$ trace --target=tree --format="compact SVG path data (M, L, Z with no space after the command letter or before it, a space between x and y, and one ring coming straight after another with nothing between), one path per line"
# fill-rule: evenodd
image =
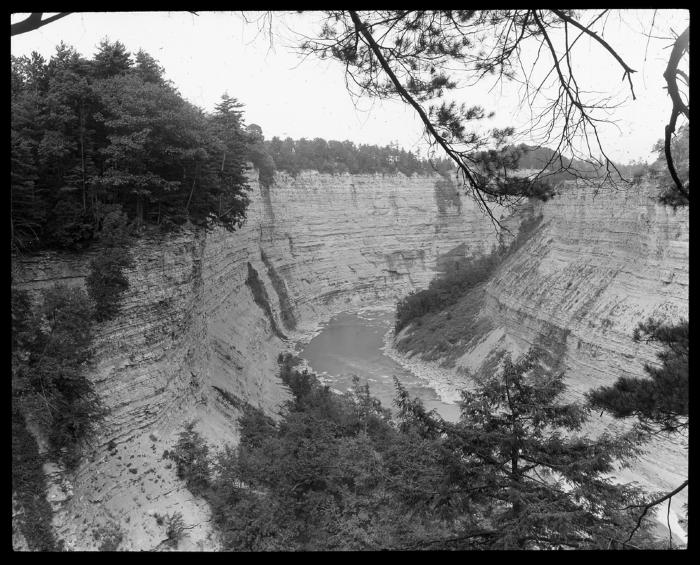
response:
M247 144L247 156L252 162L259 172L259 181L264 187L268 187L273 183L276 166L274 160L266 148L265 139L261 128L256 124L251 124L246 127L246 133L248 137Z
M635 329L634 340L660 344L663 349L656 354L660 364L656 366L645 362L644 369L647 374L647 378L631 377L621 377L613 385L598 388L588 393L589 400L593 408L606 410L617 418L625 418L634 417L647 428L659 428L668 432L678 432L688 427L689 390L688 386L689 326L687 319L675 324L667 324L650 318Z
M640 324L634 331L633 340L659 344L663 348L657 354L659 365L644 364L644 369L647 374L647 378L629 377L620 377L613 385L601 387L587 393L588 402L593 408L605 411L619 419L632 418L636 419L646 433L652 433L657 430L674 434L683 432L688 429L689 401L688 362L689 356L689 324L687 320L682 320L675 324L667 324L651 318ZM642 519L651 508L668 500L688 486L690 480L686 479L683 483L673 490L647 503L635 506L643 509L636 526L629 535L630 540Z
M14 252L50 247L77 249L88 245L101 233L105 211L112 205L120 205L130 220L135 217L138 230L150 223L172 230L189 221L197 225L219 224L232 230L243 220L248 202L244 167L246 159L257 149L264 171L263 180L270 180L272 164L256 136L249 137L243 130L241 105L219 108L216 116L209 116L185 100L163 76L163 69L144 51L137 53L134 64L124 45L104 39L92 61L84 59L73 48L61 43L48 63L39 54L11 59L12 122L11 127L11 244Z
M682 114L689 121L688 91L689 85L689 77L679 66L682 60L689 50L689 26L674 41L668 64L664 73L669 95L672 101L672 109L668 124L665 129L664 144L664 152L669 172L674 182L674 189L684 200L689 201L689 187L679 178L671 148L672 142L672 136L675 131L678 117ZM683 93L678 81L680 77L687 92Z
M397 380L396 420L357 378L352 391L344 395L334 394L311 373L297 369L293 356L280 355L280 376L292 394L277 422L250 405L243 406L239 422L241 438L237 446L221 450L210 467L201 439L189 427L181 434L174 459L197 464L185 479L200 475L210 487L199 491L213 507L213 518L226 550L462 549L551 548L634 547L619 536L635 522L634 510L625 507L644 500L633 487L614 484L604 477L614 463L636 451L632 438L588 438L575 435L586 415L586 407L561 402L562 375L550 375L537 364L537 356L532 352L515 363L505 359L503 374L484 381L473 393L463 393L462 420L454 425L425 410L420 400L411 397Z
M215 169L218 182L214 185L219 190L213 190L207 208L217 210L218 219L226 226L232 227L241 223L245 217L245 210L249 201L245 192L249 189L244 171L246 166L247 138L243 128L243 113L241 109L243 105L227 94L221 96L221 102L215 106L215 111L210 121L210 126L216 141L216 145L212 147L211 158L211 164Z
M427 10L329 11L317 38L307 39L301 45L301 51L339 60L345 67L346 83L358 95L400 99L414 108L425 126L426 134L435 146L440 146L458 166L466 189L497 224L489 208L489 202L512 203L524 196L550 195L526 182L513 183L488 168L480 150L501 140L513 131L491 131L490 135L478 134L474 126L488 114L479 106L459 106L453 102L432 103L426 110L424 103L442 98L448 92L458 87L458 70L462 83L472 84L491 76L501 80L519 80L524 86L530 107L538 100L545 103L533 119L533 128L542 128L547 140L556 139L556 157L548 161L534 180L539 180L549 166L556 171L578 172L571 165L578 156L604 170L600 180L610 180L621 175L599 142L598 126L609 120L603 115L615 105L609 99L595 100L585 89L572 64L572 48L584 35L611 57L611 63L620 67L623 81L628 81L631 96L635 100L631 68L603 36L604 18L609 11L529 10ZM521 55L526 46L538 53L535 65L547 63L549 70L541 84L532 83L532 66L523 61ZM666 78L688 77L682 72L676 73L676 64L687 50L688 29L678 39L670 60ZM687 108L671 85L668 90L674 101L674 117L680 112L688 117ZM551 75L558 92L548 100L543 87ZM590 140L587 155L576 148L575 140L581 137ZM566 165L560 155L565 152L571 155ZM601 160L594 156L593 148L602 155Z
M492 549L603 548L625 541L623 536L635 521L632 511L624 507L641 499L641 492L628 485L614 485L606 477L616 463L636 454L635 438L631 436L614 438L604 434L594 439L577 434L587 417L585 406L562 402L561 397L565 389L562 374L552 374L541 366L537 350L531 350L516 362L504 356L502 374L488 378L478 384L473 392L462 391L461 420L455 424L440 421L433 415L417 412L413 417L428 434L442 433L459 466L453 479L462 492L469 493L484 517L478 537L481 545Z
M165 83L163 76L164 70L152 56L140 49L135 57L135 63L134 67L135 71L141 78L145 82L153 82L161 85Z
M688 195L690 172L689 137L689 123L685 123L679 128L677 134L670 140L670 153L666 152L666 139L659 140L652 149L657 153L659 159L651 166L654 172L661 171L657 176L657 181L662 189L659 201L674 208L688 206L689 202L689 193ZM669 154L672 163L673 175L669 164ZM683 190L679 190L676 181L680 182Z
M93 59L94 73L98 78L108 78L117 75L124 74L133 67L133 63L130 54L122 43L118 41L112 43L107 39L103 39L100 43L97 51Z

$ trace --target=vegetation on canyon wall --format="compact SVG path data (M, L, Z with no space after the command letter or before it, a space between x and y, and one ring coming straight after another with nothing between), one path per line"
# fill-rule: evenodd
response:
M247 263L248 273L245 283L251 291L255 302L264 312L274 334L281 339L286 339L285 335L280 329L275 319L269 297L257 271L250 262Z
M93 325L91 321L94 315L91 303L83 290L56 285L42 293L42 302L33 308L26 292L12 290L12 420L13 488L20 510L17 523L30 549L44 550L57 548L51 526L51 510L46 500L46 479L42 466L49 461L61 461L66 468L74 469L80 461L83 446L104 414L103 406L87 374L92 355ZM37 435L47 442L47 449L39 449Z
M397 303L396 312L395 333L399 332L409 324L432 312L444 310L457 302L473 288L487 280L499 265L523 245L541 223L541 216L530 216L521 222L518 233L509 244L503 243L487 255L470 257L458 258L443 262L443 271L432 279L427 289L412 292Z
M224 550L451 549L604 548L629 545L624 539L635 523L636 513L627 506L645 501L641 492L628 485L615 485L603 477L614 463L635 454L634 436L613 438L606 435L594 440L577 434L588 413L584 406L562 403L563 377L543 370L534 351L517 361L505 360L503 374L482 382L473 393L463 393L461 421L452 424L429 412L397 382L396 419L356 380L353 391L343 395L333 393L310 372L296 369L297 360L288 354L280 356L280 376L293 393L278 423L249 405L240 418L240 443L212 455L190 424L168 456L176 461L178 474L211 504ZM634 546L655 546L648 536L639 534Z
M86 282L87 291L58 284L42 291L32 300L27 292L13 288L11 295L12 333L12 399L13 487L20 510L19 527L30 548L43 550L58 547L51 532L51 512L45 497L46 483L42 466L49 461L59 461L69 470L75 469L81 460L84 446L104 415L104 408L89 377L96 324L114 318L119 311L121 297L129 285L123 269L133 264L128 245L130 227L118 204L106 213L100 238L102 249L91 262ZM46 441L47 449L39 449L39 442Z

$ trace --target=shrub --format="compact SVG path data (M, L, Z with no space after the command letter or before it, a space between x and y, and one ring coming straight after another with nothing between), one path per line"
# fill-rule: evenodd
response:
M184 431L180 433L178 441L172 450L164 452L163 457L167 457L175 462L178 477L186 482L187 487L194 495L201 495L210 486L211 476L211 467L209 459L209 448L199 433L193 429L196 422L189 422L185 427Z
M512 254L525 243L540 224L542 216L532 216L522 221L517 235L509 245L502 244L487 255L461 259L452 259L448 261L443 261L444 271L432 280L427 289L411 293L397 303L395 329L395 333L399 332L410 323L429 313L440 311L456 303L468 292L479 284L487 280L506 257Z
M245 283L250 289L255 302L265 313L270 323L273 333L281 339L286 339L286 337L280 330L275 320L268 295L262 282L257 272L250 262L247 263L248 273Z
M119 525L113 522L110 522L105 525L99 527L93 530L93 539L98 542L100 542L99 551L116 551L123 540L124 535Z
M75 468L80 458L80 447L104 413L101 403L85 370L92 357L91 345L93 337L91 325L86 323L92 312L86 294L82 289L58 285L44 292L44 300L37 314L37 321L30 340L28 359L17 367L16 387L27 389L22 399L26 407L35 414L48 438L52 455L62 460L69 469Z
M119 310L119 299L129 286L128 280L124 274L124 268L130 267L133 263L128 247L130 240L130 227L127 217L121 210L121 206L114 206L106 211L103 221L100 239L104 249L90 262L90 272L86 280L88 293L95 303L94 318L99 321L109 320L115 317Z
M27 429L24 418L19 409L17 400L13 398L12 415L12 489L21 512L16 519L17 525L29 548L36 551L54 551L58 549L51 524L52 510L45 496L47 486L43 466L44 459L39 453L37 444L35 439Z
M163 515L157 514L154 515L156 522L159 526L165 526L167 539L166 543L174 547L177 547L178 543L184 536L184 531L186 528L181 512L174 512L176 513Z

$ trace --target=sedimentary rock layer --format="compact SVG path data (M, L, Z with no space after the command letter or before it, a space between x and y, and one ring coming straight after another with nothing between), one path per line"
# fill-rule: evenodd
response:
M437 176L417 177L369 175L335 176L306 172L294 178L281 173L272 187L263 189L252 177L252 202L245 225L233 234L220 229L208 233L187 231L174 236L142 236L133 247L134 266L127 273L130 285L117 319L98 326L94 365L90 373L109 414L78 472L70 477L56 473L50 496L56 507L55 524L69 546L78 549L94 547L91 531L108 520L118 524L125 533L124 549L153 549L165 540L164 527L153 517L181 511L188 525L194 525L180 548L216 547L207 523L207 506L186 491L161 453L172 446L186 421L197 420L197 429L215 446L236 440L236 410L226 399L231 395L273 413L287 394L276 377L278 353L286 347L283 338L297 336L350 304L392 301L433 278L437 256L463 243L465 254L484 252L498 241L491 223L443 181L436 189ZM84 255L44 254L15 261L14 276L17 286L35 292L53 283L82 284L95 250Z
M598 189L572 183L562 188L560 196L536 206L532 213L542 216L541 224L521 249L505 261L486 284L478 289L481 298L470 302L475 305L474 325L487 331L455 345L449 353L452 359L456 358L452 372L458 374L492 370L496 359L504 350L519 355L536 343L543 345L566 373L570 397L579 400L585 391L598 386L612 384L619 376L644 376L643 363L654 362L658 349L644 343L635 343L632 338L634 327L651 316L673 323L688 316L689 218L687 209L673 209L656 203L658 189L648 183ZM627 480L636 480L650 489L673 489L687 477L687 440L681 437L658 439L648 445L648 454L630 471L620 471L619 476ZM623 424L594 413L591 428L597 431L623 429ZM688 493L683 493L672 502L679 515Z
M458 197L452 187L438 178L370 175L335 176L306 172L296 177L278 173L274 186L264 189L252 178L251 206L246 224L233 234L220 229L206 233L186 231L175 236L142 235L133 248L134 266L127 273L130 285L118 319L98 326L92 377L109 413L98 437L87 447L85 461L73 477L57 471L49 497L54 503L56 530L71 548L88 549L97 546L91 532L106 521L117 523L124 533L123 549L161 548L166 533L154 516L181 512L189 529L179 549L216 548L207 505L186 490L162 452L172 448L184 423L191 420L211 445L236 441L236 408L228 400L235 397L274 413L287 394L275 375L277 354L291 341L352 304L387 303L429 284L440 256L456 248L465 255L487 252L498 242L498 233L470 200ZM688 256L688 214L656 205L652 187L642 185L614 192L569 187L563 195L534 209L544 217L533 237L502 265L484 288L477 315L489 333L463 345L457 365L477 370L503 349L521 352L537 339L562 356L573 394L613 381L621 374L640 374L642 362L653 360L655 350L630 340L635 323L651 314L676 319L687 314ZM45 254L17 260L13 266L16 285L34 292L52 283L82 284L92 252L83 255ZM657 484L660 475L669 485L685 471L682 445L663 452L658 464L645 467L643 482Z

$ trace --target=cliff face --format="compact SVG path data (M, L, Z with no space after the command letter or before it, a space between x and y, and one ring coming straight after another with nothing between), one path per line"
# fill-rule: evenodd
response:
M178 549L216 549L207 505L186 490L162 452L173 447L185 423L192 420L210 444L219 445L236 441L236 398L273 412L287 394L276 378L278 352L334 314L355 304L392 302L416 288L424 288L434 276L440 257L456 248L464 255L487 252L499 241L493 227L468 198L460 198L451 185L438 177L359 175L332 176L309 172L294 178L281 173L269 190L253 182L247 223L237 232L183 233L173 237L141 237L133 249L135 264L128 272L130 287L117 320L99 326L92 378L110 414L74 477L46 466L54 480L49 496L55 507L54 521L59 535L73 549L94 549L93 530L111 520L125 532L121 549L145 550L164 547L165 529L153 516L181 512L190 529ZM574 396L596 385L612 383L620 374L641 374L642 362L654 360L654 349L631 341L633 326L650 314L675 319L688 314L688 214L655 205L651 186L593 193L590 189L569 187L564 195L534 208L543 220L526 244L504 262L473 303L476 337L454 347L455 364L448 376L454 387L465 385L462 367L474 372L485 369L503 349L518 354L537 341L562 358ZM44 254L14 262L15 279L20 287L34 291L56 282L83 284L91 255ZM677 485L687 466L683 441L674 447L659 444L633 478L659 489ZM598 430L612 424L600 420ZM520 221L510 217L511 229Z
M655 362L656 348L631 340L634 328L649 316L673 322L688 317L689 227L688 211L659 205L654 201L658 190L648 184L599 190L572 184L563 188L562 195L535 207L534 213L542 216L542 222L523 247L504 262L486 284L464 300L463 306L473 317L473 326L481 329L471 339L455 344L449 352L451 368L444 370L443 380L454 382L453 390L465 382L465 374L492 370L499 355L506 350L517 356L537 342L560 361L559 369L566 371L569 396L577 401L586 390L614 382L619 376L642 376L644 362ZM652 490L673 489L687 477L687 438L671 437L648 444L648 453L630 469L617 474L626 480L636 480ZM623 428L620 422L593 413L590 428L595 431ZM680 515L686 492L673 499L674 508Z
M492 226L475 208L439 177L360 175L331 176L308 172L295 178L281 174L270 189L264 189L252 178L251 206L245 226L233 234L220 229L206 234L188 232L172 237L141 237L133 248L134 266L127 273L130 284L118 319L98 326L92 378L109 413L99 436L86 449L85 461L70 478L51 465L46 470L54 480L48 496L55 508L54 523L70 549L95 548L92 531L107 522L117 523L125 534L121 549L152 549L164 546L165 529L154 516L181 512L190 529L179 549L216 548L209 523L209 508L186 491L162 453L173 446L186 421L197 420L197 428L212 445L236 441L236 397L273 412L287 394L276 377L278 353L286 347L284 338L296 338L350 304L391 301L427 284L434 274L437 256L461 244L465 254L485 252L498 241ZM34 291L55 283L83 285L92 252L78 256L48 253L16 261L13 267L18 287Z

